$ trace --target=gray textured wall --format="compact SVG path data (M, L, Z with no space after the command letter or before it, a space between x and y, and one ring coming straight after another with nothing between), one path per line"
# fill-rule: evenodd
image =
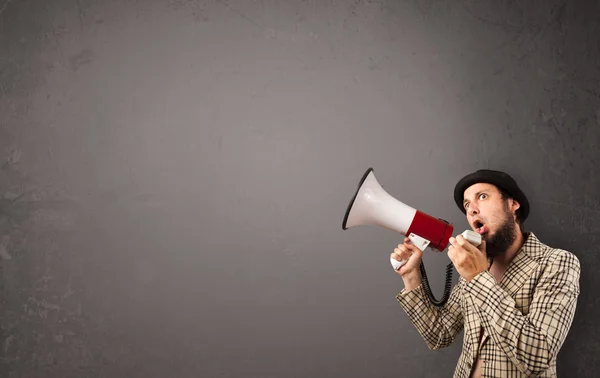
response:
M447 349L431 353L393 298L403 285L389 264L389 254L402 236L376 227L341 231L342 215L362 173L371 165L387 191L407 204L453 223L459 232L468 225L452 201L452 187L463 174L484 167L507 170L517 178L532 201L532 215L526 226L545 242L574 252L582 262L581 295L572 330L559 356L559 376L599 377L598 343L600 244L599 156L600 128L600 35L598 2L534 1L182 1L1 0L0 5L0 203L1 304L0 365L1 377L450 377L463 339ZM424 257L435 295L441 296L446 255L429 253Z

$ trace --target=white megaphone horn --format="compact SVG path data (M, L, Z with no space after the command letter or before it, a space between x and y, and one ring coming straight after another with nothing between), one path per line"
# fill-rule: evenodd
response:
M412 243L422 250L429 247L440 252L444 251L454 230L454 226L446 221L427 214L409 206L391 196L384 190L375 177L373 168L369 168L364 174L359 183L358 187L347 208L342 225L343 230L360 225L377 225L400 233L410 239ZM481 236L473 231L467 229L462 235L470 242L477 247L481 242ZM399 261L390 257L390 261L396 271L407 261Z

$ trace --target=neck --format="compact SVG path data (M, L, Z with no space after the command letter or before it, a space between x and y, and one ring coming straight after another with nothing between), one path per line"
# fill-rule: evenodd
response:
M500 256L495 257L493 263L494 265L498 265L507 267L510 263L518 253L522 247L524 243L525 239L523 233L517 228L517 237L506 253Z

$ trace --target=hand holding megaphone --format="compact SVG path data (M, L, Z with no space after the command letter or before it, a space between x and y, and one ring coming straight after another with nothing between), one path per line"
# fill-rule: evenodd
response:
M474 246L477 247L481 244L481 235L471 230L465 230L461 235ZM408 237L413 245L414 245L422 251L429 245L429 241L419 236L411 233ZM408 260L403 260L399 261L390 256L390 261L393 267L396 271L400 269Z

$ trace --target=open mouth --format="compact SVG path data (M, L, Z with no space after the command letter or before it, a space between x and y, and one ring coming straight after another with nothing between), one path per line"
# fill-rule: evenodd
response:
M476 232L477 232L480 234L484 234L487 230L484 223L479 220L476 220L473 224L473 225L475 228Z

